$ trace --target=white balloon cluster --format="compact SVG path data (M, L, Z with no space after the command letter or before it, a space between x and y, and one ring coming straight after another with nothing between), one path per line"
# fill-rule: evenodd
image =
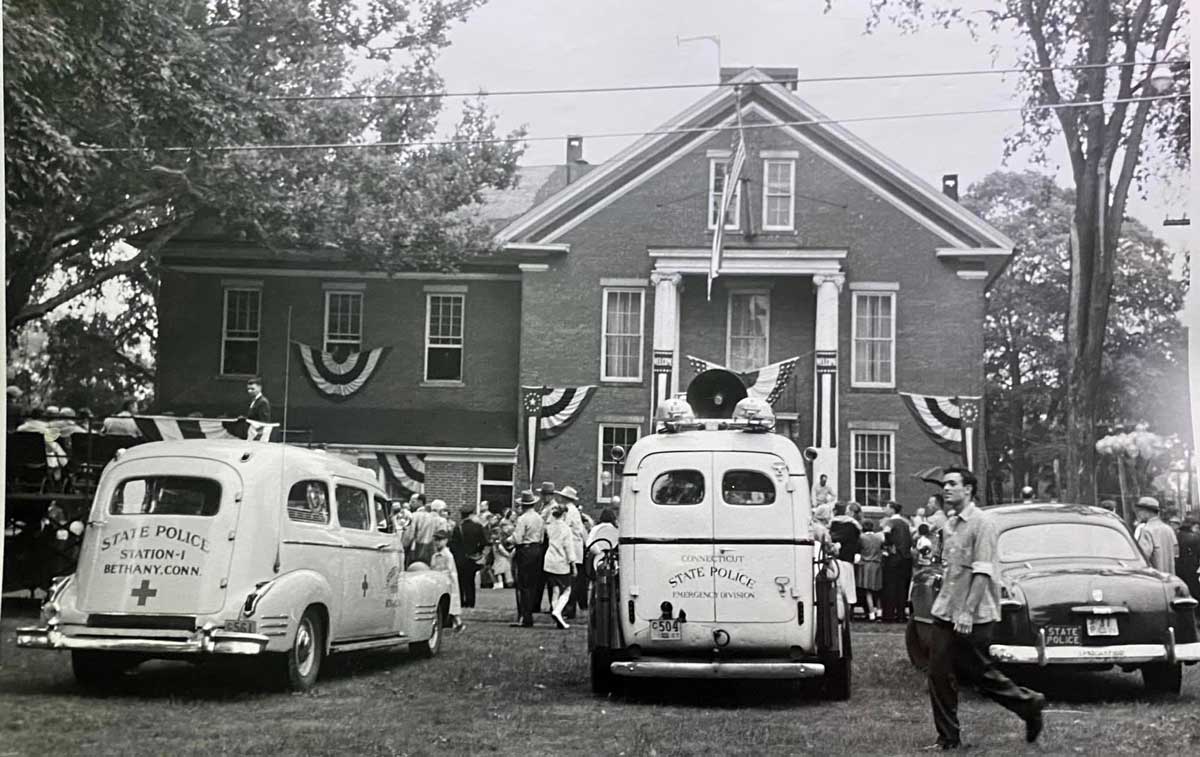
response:
M1147 460L1152 460L1167 452L1168 444L1164 438L1149 431L1147 424L1138 424L1133 432L1109 435L1104 437L1097 441L1095 447L1100 454L1112 456L1123 455L1129 458L1141 458Z

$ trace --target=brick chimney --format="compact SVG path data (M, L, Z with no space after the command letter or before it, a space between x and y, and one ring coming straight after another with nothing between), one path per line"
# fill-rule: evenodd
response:
M582 136L576 135L568 135L567 139L566 156L566 164L569 165L586 162L583 158L583 140Z
M942 192L952 200L958 201L958 174L945 174L942 178Z
M795 92L798 84L794 81L799 78L798 68L786 67L767 67L749 66L747 67L721 67L720 72L720 81L724 83L729 81L746 71L754 68L772 79L781 82L784 87Z

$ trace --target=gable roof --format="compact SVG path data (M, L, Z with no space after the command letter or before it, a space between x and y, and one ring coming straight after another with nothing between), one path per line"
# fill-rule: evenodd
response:
M983 250L993 255L1009 255L1015 244L1006 235L832 120L759 69L750 68L730 82L749 85L740 100L742 114L753 114L789 135L930 229L947 243L941 250L943 256L961 250L965 256ZM513 220L496 234L501 244L520 242L553 243L574 226L724 130L729 130L736 124L738 97L733 86L722 86L658 128L651 131L609 161Z

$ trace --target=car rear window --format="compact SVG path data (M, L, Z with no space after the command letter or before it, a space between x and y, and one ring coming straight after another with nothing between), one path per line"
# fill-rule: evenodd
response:
M287 503L288 516L290 520L304 523L329 524L328 488L325 482L318 480L306 480L294 483L289 491Z
M1070 523L1043 523L1008 529L999 536L998 551L1002 562L1018 562L1041 559L1086 558L1106 558L1125 561L1141 561L1140 556L1130 538L1118 530L1104 526Z
M160 515L213 516L218 512L221 498L221 484L214 479L196 477L167 476L150 476L125 479L115 489L109 507L110 515Z
M685 469L665 472L656 477L651 488L651 501L656 504L663 505L694 505L703 502L705 497L705 481L702 471Z
M762 472L750 470L731 470L724 473L722 480L722 495L726 504L744 506L761 506L770 505L775 502L776 492L774 484L770 477Z

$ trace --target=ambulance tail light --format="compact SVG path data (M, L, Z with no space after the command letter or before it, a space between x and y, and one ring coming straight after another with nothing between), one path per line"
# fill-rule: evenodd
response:
M627 603L628 621L631 623L635 622L635 601L631 598Z
M798 625L804 625L805 619L805 604L803 600L799 600L797 603L797 619Z

